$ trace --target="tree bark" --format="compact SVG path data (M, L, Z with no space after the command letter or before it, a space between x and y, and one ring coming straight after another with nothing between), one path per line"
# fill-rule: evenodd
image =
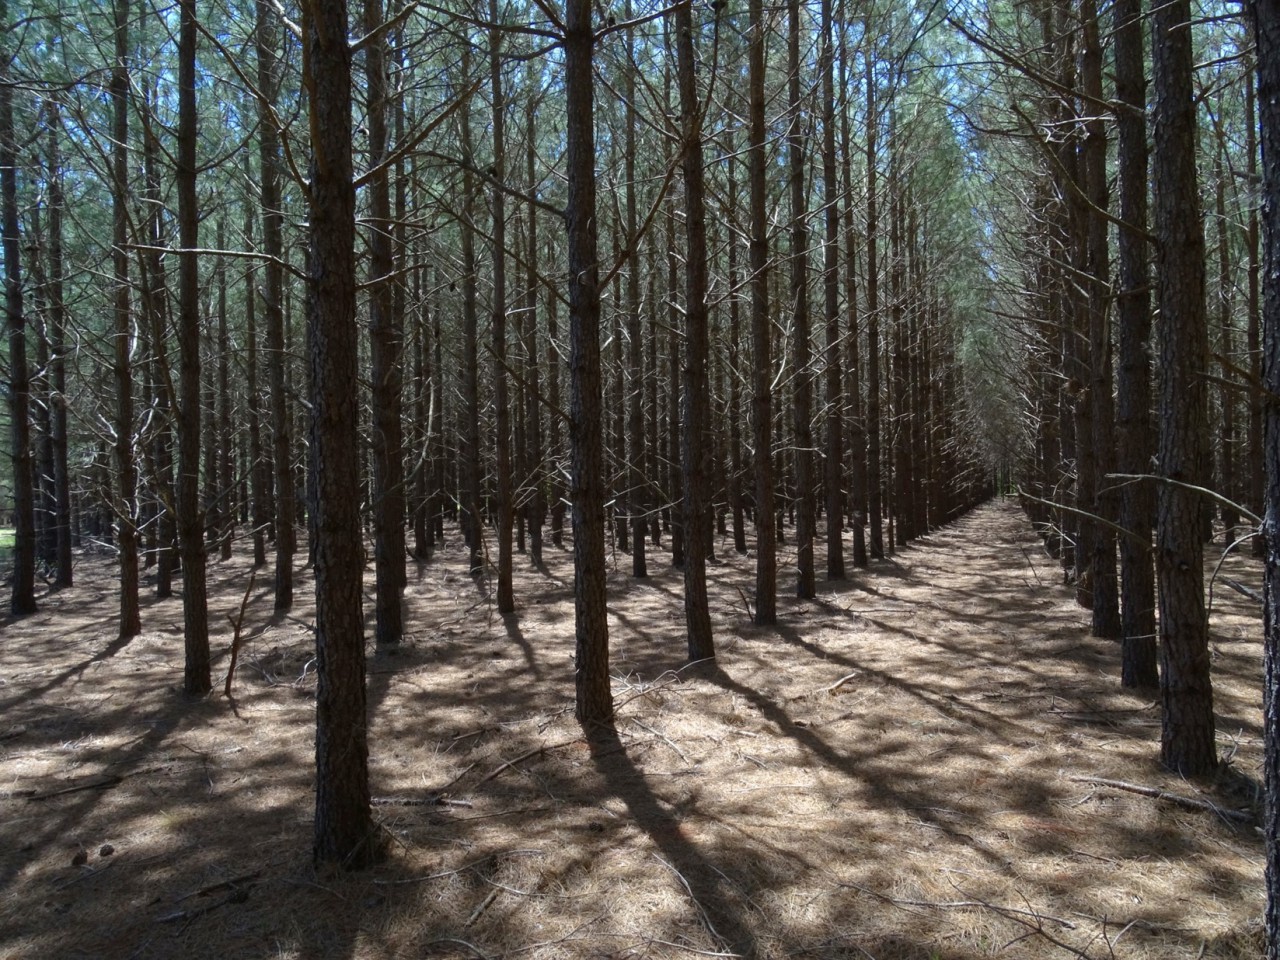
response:
M493 270L492 339L495 419L495 456L498 554L496 604L499 613L511 613L515 608L512 581L512 562L513 502L511 468L511 419L507 365L506 243L505 176L505 102L502 81L501 30L495 25L490 31L490 83L492 102L492 127L493 147L491 175L494 181L492 197ZM490 21L497 25L499 17L498 0L490 0Z
M270 0L255 0L256 21L255 40L259 102L260 199L263 230L264 274L263 307L267 374L270 403L271 454L274 477L274 609L278 614L291 608L293 600L293 557L296 549L295 520L297 509L292 458L291 415L288 399L285 342L283 267L283 217L280 177L282 163L280 137L269 104L276 102L278 86L277 33L269 10Z
M115 0L115 55L110 86L113 113L112 182L113 227L114 349L116 396L114 457L116 462L118 500L116 505L117 525L117 546L120 558L120 638L135 637L141 630L138 592L139 580L136 524L136 469L134 461L133 396L131 353L132 323L128 269L127 234L129 67L128 25L131 14L129 0Z
M592 3L588 0L566 0L564 40L565 72L568 275L570 314L570 439L575 579L576 717L584 726L611 723L613 708L610 682L606 590L605 531L600 343L600 304L595 185L595 155Z
M317 679L316 745L317 781L313 854L315 861L354 869L374 862L382 853L371 814L367 762L367 731L362 593L363 551L359 512L358 391L355 259L355 195L352 166L351 69L346 0L327 0L304 7L305 62L304 79L308 94L312 152L309 195L310 241L306 305L310 364L312 502L315 566Z
M403 457L402 395L403 317L395 311L393 276L395 270L389 172L387 168L389 92L384 41L378 40L366 46L364 61L367 92L368 162L372 173L368 185L369 221L369 330L372 383L371 388L374 547L376 588L375 611L375 643L380 648L399 646L404 632L402 599L406 581L405 544L405 483ZM364 29L368 35L384 27L382 0L364 0Z
M768 626L776 622L776 531L774 525L775 495L774 490L771 381L773 364L769 310L769 242L766 199L765 106L765 51L766 29L762 0L749 0L750 39L749 44L749 157L748 162L750 221L751 326L754 361L752 375L752 402L755 476L756 584L755 623Z
M1263 703L1265 808L1264 813L1266 907L1264 913L1267 960L1280 960L1280 409L1273 402L1265 406L1265 488L1263 537L1265 548L1264 598L1264 672ZM1251 0L1245 5L1253 27L1256 49L1258 113L1262 144L1262 292L1261 314L1263 385L1273 396L1280 391L1280 0Z
M805 183L805 132L801 101L800 20L800 0L788 0L789 32L788 45L789 123L788 150L791 211L791 287L793 374L793 457L795 477L794 498L796 514L797 570L796 595L809 600L815 595L815 540L816 514L813 467L811 341L808 288L808 213Z
M708 468L711 447L708 374L709 335L707 298L708 274L701 107L696 84L691 4L680 4L674 12L680 109L684 119L682 172L685 196L685 254L686 278L685 341L682 397L683 415L681 450L686 561L684 568L685 604L688 655L691 662L715 657L706 580L707 555L712 536Z
M54 521L57 533L54 588L59 589L73 586L72 519L68 462L68 422L65 344L66 314L64 297L65 267L63 252L63 219L64 197L59 143L60 111L57 101L49 100L48 107L49 224L49 318L51 404L51 430L53 450L53 476L55 507Z
M1116 97L1128 108L1117 111L1117 163L1120 217L1127 226L1117 231L1119 290L1116 299L1118 330L1118 358L1116 409L1118 473L1148 473L1154 448L1151 418L1151 390L1149 258L1144 232L1147 226L1148 152L1145 114L1146 88L1141 0L1114 0L1113 21ZM1121 491L1120 524L1132 535L1120 538L1122 686L1152 688L1158 684L1155 611L1155 573L1150 551L1154 514L1154 492L1149 483L1126 483Z
M9 357L9 397L15 528L14 566L10 611L17 617L37 612L34 588L36 541L34 478L29 418L30 396L30 374L26 354L26 326L23 303L19 218L17 200L17 155L13 108L13 88L9 76L13 53L5 49L0 67L0 215L3 234L5 304ZM0 22L8 24L6 7L0 2ZM136 609L136 580L134 600Z
M1156 234L1159 240L1157 287L1160 327L1158 474L1165 480L1158 488L1156 562L1159 578L1159 621L1163 715L1161 759L1166 766L1184 775L1204 775L1216 767L1215 732L1203 579L1202 505L1199 495L1182 484L1203 485L1208 435L1206 379L1208 352L1205 298L1205 248L1195 160L1196 125L1189 1L1173 0L1155 9L1152 20L1153 79L1155 90L1154 198Z
M179 77L179 127L176 177L178 197L179 259L179 293L180 403L178 428L180 473L178 487L177 519L182 561L185 656L184 691L189 697L202 695L211 689L206 589L206 552L202 514L198 497L200 465L201 396L199 265L197 257L199 213L196 186L197 113L195 96L197 23L195 17L195 0L180 0Z
M822 0L820 71L822 75L823 121L822 161L825 232L823 246L824 319L826 332L825 359L826 453L824 485L825 489L827 560L827 579L843 579L845 575L843 536L844 505L843 486L844 458L844 419L843 372L841 367L840 280L840 212L837 173L832 0Z
M866 120L866 297L867 343L866 462L870 533L870 556L877 560L885 557L882 511L881 474L879 300L879 267L877 246L878 232L877 160L878 118L876 100L873 52L869 49L865 52Z
M1092 444L1095 454L1096 486L1091 511L1104 520L1114 522L1116 515L1113 483L1105 478L1111 472L1115 455L1112 338L1109 310L1111 297L1110 258L1108 235L1109 223L1102 213L1109 208L1106 125L1096 106L1086 103L1085 138L1082 161L1087 194L1092 208L1088 216L1087 242L1090 379L1089 399L1092 404ZM1092 584L1092 634L1097 637L1120 640L1121 634L1114 530L1100 522L1093 531L1091 564ZM1082 0L1083 42L1081 81L1083 93L1095 103L1103 100L1103 55L1095 0Z

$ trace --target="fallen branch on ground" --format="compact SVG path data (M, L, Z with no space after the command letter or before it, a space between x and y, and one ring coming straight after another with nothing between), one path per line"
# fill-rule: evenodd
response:
M1152 787L1122 781L1091 777L1070 777L1071 782L1101 786L1132 793L1168 802L1186 809L1209 812L1239 823L1252 824L1257 821L1254 814L1224 808L1208 801L1187 797Z
M256 571L253 571L250 577L241 601L237 617L231 621L233 629L228 670L224 686L224 696L232 698L232 684L241 645L241 633L248 600L256 579Z
M106 789L117 785L123 781L123 775L109 775L91 778L89 781L58 789L32 795L25 798L30 802L38 801L81 791L95 789Z

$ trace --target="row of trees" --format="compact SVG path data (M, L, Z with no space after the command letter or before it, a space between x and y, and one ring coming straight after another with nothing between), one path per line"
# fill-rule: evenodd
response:
M1162 686L1165 763L1190 774L1216 764L1202 573L1208 503L1219 502L1229 538L1264 505L1265 403L1257 133L1250 32L1228 16L1190 25L1188 5L1058 0L989 8L945 24L938 9L760 2L594 10L589 3L459 6L196 3L162 11L121 0L6 19L0 88L0 169L17 552L11 609L31 612L38 566L69 586L74 544L109 541L120 559L122 637L138 632L143 569L165 595L181 573L190 695L210 689L205 553L251 540L255 565L274 560L276 609L292 605L298 529L305 527L318 596L317 858L358 864L375 856L364 760L363 534L374 540L377 644L401 641L406 557L426 560L456 520L475 576L491 576L498 610L513 611L516 554L540 564L545 539L559 546L570 507L577 583L577 706L585 725L610 721L605 555L608 538L640 578L661 543L684 575L689 658L714 657L705 568L719 545L756 553L755 620L777 619L778 537L795 538L794 592L812 597L821 560L830 579L884 556L1018 476L1027 508L1093 613L1094 632L1120 640L1124 683ZM1206 263L1215 269L1217 296L1206 298ZM1153 315L1160 363L1152 381Z
M138 633L143 570L164 596L181 574L189 695L210 689L205 553L249 539L258 565L274 553L276 609L292 604L297 527L305 525L316 574L320 689L318 858L369 856L363 763L362 528L374 538L377 643L400 642L406 556L426 559L456 518L476 575L492 575L497 608L512 611L514 553L540 563L545 532L559 545L570 505L578 583L578 714L587 723L611 717L604 580L607 537L640 577L663 538L685 579L690 659L715 655L705 584L717 528L741 552L756 537L755 619L776 619L777 537L796 538L795 592L812 597L820 559L831 578L886 554L990 493L999 464L992 432L974 414L984 387L981 247L966 195L967 162L932 77L918 70L923 22L915 13L803 7L619 10L603 22L588 9L461 8L306 5L298 19L264 1L245 9L184 2L164 13L120 0L109 9L35 11L5 35L10 118L0 110L0 138L9 149L6 251L17 545L12 611L34 610L37 565L69 586L73 543L110 542L120 559L120 635Z

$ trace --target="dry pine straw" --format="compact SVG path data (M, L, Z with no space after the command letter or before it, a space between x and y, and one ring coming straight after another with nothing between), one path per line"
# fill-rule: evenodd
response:
M0 670L0 957L405 957L511 958L720 956L901 958L1052 957L1256 957L1260 952L1262 844L1254 826L1073 777L1117 779L1247 812L1260 767L1260 620L1254 602L1218 587L1211 624L1219 745L1232 771L1214 783L1184 783L1157 767L1158 713L1153 697L1119 689L1116 645L1088 637L1088 619L1012 503L993 503L805 602L790 599L791 557L784 556L779 628L752 627L743 604L754 566L724 543L710 577L719 666L683 669L682 580L658 555L649 581L632 581L626 557L610 561L610 631L619 715L616 734L585 741L572 718L572 576L570 554L551 547L542 572L519 562L516 615L503 619L468 575L456 541L410 575L404 648L369 657L371 776L378 819L394 839L386 864L353 876L314 871L309 864L314 674L308 605L274 620L265 584L250 595L235 699L186 703L176 694L182 656L180 600L145 601L145 634L125 644L114 640L114 573L104 561L82 558L77 588L44 598L41 614L4 625ZM243 556L211 567L210 603L220 670L249 571ZM1231 557L1226 574L1257 587L1257 562Z

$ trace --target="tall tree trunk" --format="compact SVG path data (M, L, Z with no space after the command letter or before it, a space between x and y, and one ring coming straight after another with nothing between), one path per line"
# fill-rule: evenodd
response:
M906 269L905 214L907 186L902 171L900 132L896 112L891 105L888 136L890 157L887 187L889 206L890 333L886 343L890 381L889 393L891 405L890 462L892 466L893 482L888 488L891 492L890 514L892 518L891 545L904 546L913 536L910 502L912 470L910 460L909 437L911 415L908 405L909 376L907 350Z
M141 630L138 591L137 535L135 521L136 497L136 469L134 461L133 392L130 345L132 336L132 322L128 271L127 232L129 69L128 25L131 14L129 0L115 0L115 56L110 87L113 112L112 184L113 196L113 222L114 348L116 390L116 435L114 447L117 477L117 546L120 558L120 637L135 637Z
M756 515L756 624L765 625L776 623L776 533L774 525L775 496L774 491L771 382L773 365L769 311L769 240L766 198L765 110L766 30L762 0L749 0L750 39L749 44L749 167L751 310L753 355L752 390Z
M866 118L866 297L867 343L866 462L870 533L870 556L882 560L885 556L882 511L880 411L879 270L877 243L878 236L877 155L878 122L872 41L867 37L868 48L865 52Z
M844 450L844 405L841 357L839 248L840 216L835 127L834 57L832 0L823 0L822 7L820 70L822 75L823 121L822 165L825 230L823 253L824 316L826 332L825 358L826 454L825 470L827 563L827 579L843 579L845 575L843 539L844 500L843 491Z
M527 236L526 253L524 343L526 384L524 389L526 461L531 489L527 512L530 540L530 557L534 565L543 564L543 529L546 516L549 485L546 450L543 445L540 369L541 364L538 347L538 293L540 284L538 270L538 207L531 199L527 207ZM531 198L536 196L538 184L537 175L536 100L534 84L540 79L531 70L526 105L526 188Z
M865 528L867 504L867 445L862 398L857 293L856 238L854 220L854 176L852 166L853 142L850 130L851 55L847 39L849 25L846 16L846 0L841 0L840 17L840 61L839 84L841 92L841 173L845 195L843 203L843 225L846 247L844 282L848 320L846 369L848 380L846 392L848 403L849 446L852 465L849 477L850 485L849 498L853 562L855 567L867 567L868 561Z
M628 452L628 509L631 516L632 575L637 578L647 577L646 539L649 504L645 454L643 345L641 331L640 260L637 217L635 156L637 117L635 101L635 72L624 70L625 107L624 130L625 229L629 260L626 284L626 306L628 349L627 426ZM628 29L625 40L628 51L635 51L634 30ZM633 17L631 0L625 0L624 17L629 21Z
M459 112L460 138L463 164L462 185L462 216L460 226L463 302L463 433L464 447L460 460L464 526L468 547L468 564L471 575L478 578L483 572L483 515L481 503L478 343L477 266L474 245L475 211L470 98L466 98ZM464 46L461 59L462 82L468 82L471 74L470 47Z
M1219 334L1218 355L1230 359L1234 357L1234 335L1232 319L1233 286L1232 273L1233 264L1228 241L1225 177L1222 155L1219 151L1215 156L1215 203L1217 282L1216 300ZM1235 392L1225 380L1231 373L1223 369L1224 382L1219 386L1218 396L1220 416L1219 427L1217 491L1233 503L1238 502L1235 466L1236 437ZM1220 515L1224 528L1224 542L1229 548L1235 541L1240 518L1235 506L1223 502Z
M1260 288L1260 237L1258 204L1250 203L1246 228L1246 239L1249 262L1248 277L1248 316L1246 330L1250 387L1248 394L1249 468L1249 506L1260 515L1264 514L1264 463L1265 457L1262 392L1260 388L1262 373L1262 306ZM1258 181L1258 134L1254 74L1250 70L1246 75L1245 104L1246 148L1246 169L1251 182ZM1252 553L1257 556L1265 556L1265 537L1254 536Z
M367 730L362 593L363 550L359 512L358 392L355 257L355 195L352 164L351 73L346 0L331 0L303 7L305 43L304 82L308 91L312 152L309 195L310 249L306 300L311 381L311 463L314 497L311 507L315 562L317 679L316 742L317 784L313 854L315 861L354 869L374 862L382 852L371 815L367 762Z
M15 617L37 612L34 588L36 541L34 485L29 413L30 375L26 355L26 337L20 255L21 242L17 201L17 149L13 113L13 86L9 78L13 53L7 49L0 53L0 164L0 217L3 233L5 305L9 355L9 397L15 526L14 568L10 610ZM0 22L9 23L4 3L0 1ZM134 601L136 615L136 579Z
M1264 814L1266 907L1264 912L1267 960L1280 960L1280 409L1273 402L1265 406L1265 487L1263 537L1265 548L1264 602L1264 676L1263 701L1265 810ZM1263 386L1274 396L1280 389L1280 0L1249 0L1246 6L1252 24L1256 46L1258 113L1262 144L1262 270L1263 284L1261 310Z
M1089 401L1092 405L1092 443L1095 453L1096 484L1094 502L1085 508L1109 523L1117 517L1113 482L1106 480L1115 460L1115 412L1113 398L1112 334L1109 313L1111 297L1110 258L1107 219L1102 215L1109 207L1106 126L1095 104L1104 100L1102 52L1095 0L1082 0L1083 42L1081 82L1084 95L1092 100L1083 104L1088 116L1083 153L1083 170L1090 209L1087 241L1090 374ZM1115 531L1104 522L1094 525L1090 571L1092 575L1092 634L1098 637L1120 640L1122 633L1119 608Z
M73 585L72 518L68 461L68 422L65 344L66 314L64 297L65 267L63 252L63 219L64 197L59 143L60 109L55 100L49 100L48 106L49 224L49 308L50 370L52 397L51 429L53 445L53 472L57 537L54 587L59 589Z
M605 530L600 343L600 304L595 185L595 155L592 3L588 0L566 0L564 39L565 72L568 275L570 311L570 436L575 578L576 718L584 725L611 723L613 710L609 671L608 627L606 605Z
M144 86L142 116L144 128L143 155L144 194L146 202L146 237L151 249L141 257L143 279L140 292L149 335L156 424L150 439L153 463L153 486L161 505L156 526L155 573L155 597L162 598L172 597L174 572L177 565L176 509L173 454L175 394L169 358L169 297L164 260L159 250L168 243L163 221L164 206L161 195L160 148L153 118L154 84Z
M368 160L371 171L368 187L369 217L369 332L372 382L371 391L373 482L373 515L375 538L375 643L382 648L398 646L403 636L403 593L406 582L405 549L405 491L403 453L402 396L403 317L396 312L393 286L395 266L392 247L393 231L389 176L387 167L389 94L384 41L380 39L365 47L365 67L367 94ZM382 0L364 0L364 29L369 35L384 27Z
M808 599L815 595L815 541L816 513L813 468L811 340L808 294L808 212L805 182L805 119L801 104L800 0L788 0L789 32L788 44L789 96L789 181L791 208L791 296L793 344L793 417L797 559L796 596Z
M239 502L234 486L234 447L232 439L231 421L233 400L230 381L230 366L231 346L227 310L227 271L225 258L219 258L217 269L217 285L218 307L217 322L218 348L217 359L216 438L217 442L218 498L219 503L217 532L220 560L230 560ZM217 248L226 249L225 220L220 218L217 225Z
M677 300L678 278L678 252L676 244L675 213L670 211L666 222L668 331L667 344L667 410L666 429L667 463L667 510L671 527L671 551L672 565L681 570L686 563L684 513L679 493L682 482L680 472L680 356L680 311Z
M275 488L274 493L274 609L278 614L291 608L293 600L293 557L296 549L295 520L297 509L292 458L292 435L286 362L283 269L283 214L280 181L282 163L280 137L270 105L276 100L279 81L276 48L278 41L269 0L255 0L256 22L255 39L259 101L260 198L263 227L264 277L263 306L267 373L270 402L271 446Z
M496 601L498 613L511 613L515 608L512 581L512 561L513 503L511 468L511 425L507 365L506 243L505 180L505 103L502 83L501 32L496 25L490 32L490 73L493 149L491 174L494 181L492 198L493 270L492 338L495 418L495 448L498 556ZM497 25L499 17L499 0L490 0L490 21Z
M176 177L178 197L179 259L179 293L180 403L178 428L180 474L178 488L177 516L182 562L185 653L184 692L193 697L209 692L211 685L206 590L206 550L198 487L200 467L201 386L199 279L197 254L199 214L196 186L197 121L195 91L197 23L195 17L195 0L180 0L179 79L179 126Z
M262 397L260 389L260 362L256 280L258 273L257 265L251 260L244 271L244 295L249 445L250 519L252 535L253 565L255 569L266 565L266 533L269 523L269 494L270 478L262 438ZM244 223L245 243L251 252L254 248L254 215L251 209Z
M680 109L684 120L682 170L685 198L685 243L686 289L684 371L682 392L683 430L681 437L686 553L684 575L688 657L691 662L715 657L706 580L706 560L712 535L708 467L711 448L708 371L709 338L707 297L708 277L701 106L697 92L691 4L681 4L674 11Z
M1185 485L1202 486L1208 436L1206 375L1208 354L1203 232L1195 160L1196 125L1189 0L1172 0L1154 10L1152 22L1153 79L1155 90L1154 198L1156 235L1159 239L1157 290L1160 321L1160 362L1158 471L1163 481L1158 488L1156 561L1159 578L1159 618L1162 706L1162 762L1183 775L1207 774L1216 766L1215 731L1203 579L1202 509L1199 495Z
M1117 112L1118 153L1117 158L1120 216L1125 225L1117 233L1119 289L1116 299L1119 355L1116 398L1117 466L1119 473L1138 474L1148 472L1154 448L1150 409L1151 401L1149 260L1145 232L1147 226L1148 152L1145 115L1146 87L1141 0L1114 0L1113 13L1116 96L1125 107ZM1122 487L1119 522L1131 535L1120 538L1121 591L1122 686L1152 688L1158 684L1156 640L1154 564L1148 547L1152 539L1155 496L1150 483L1128 483Z

